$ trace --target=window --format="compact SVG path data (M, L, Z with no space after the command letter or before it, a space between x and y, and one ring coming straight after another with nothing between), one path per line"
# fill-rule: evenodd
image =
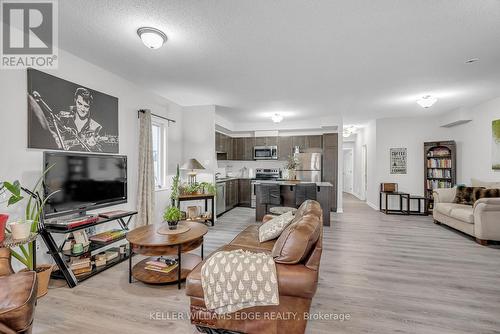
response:
M152 126L152 138L153 154L153 158L155 181L155 189L162 189L166 187L167 154L166 153L166 140L167 136L166 134L167 128L166 124L157 119L153 117Z

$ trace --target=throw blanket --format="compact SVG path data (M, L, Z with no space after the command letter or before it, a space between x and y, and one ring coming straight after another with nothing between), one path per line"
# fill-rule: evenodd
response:
M279 305L279 295L275 263L271 256L263 253L256 253L240 250L233 251L222 251L215 254L207 261L203 265L201 271L201 278L204 295L204 299L206 307L218 314L232 313L242 309L256 306Z

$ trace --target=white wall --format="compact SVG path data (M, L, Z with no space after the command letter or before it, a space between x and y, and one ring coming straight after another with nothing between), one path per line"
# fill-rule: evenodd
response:
M64 79L81 84L119 98L119 128L120 142L119 153L128 157L128 203L115 207L125 209L136 209L136 203L138 146L138 125L137 110L144 108L151 109L154 113L178 120L169 129L169 173L173 173L172 168L172 162L178 160L181 155L181 131L182 123L180 106L156 95L147 92L130 82L116 75L64 51L60 49L59 60L59 69L46 72ZM0 178L7 180L19 180L30 187L41 173L43 150L27 149L27 76L25 70L2 70L0 76L0 99L1 103L0 120L2 127L0 134L0 152L2 159L0 166ZM21 217L24 204L22 203L10 208L0 207L0 211L10 213L12 218ZM161 210L168 195L157 193L157 205L158 218L161 213L158 208ZM39 261L48 261L47 255L39 253Z
M500 97L483 103L468 109L467 111L472 121L468 123L451 128L453 136L457 143L457 183L470 184L472 178L477 178L486 181L500 181L500 171L496 171L491 168L492 162L492 121L500 118Z

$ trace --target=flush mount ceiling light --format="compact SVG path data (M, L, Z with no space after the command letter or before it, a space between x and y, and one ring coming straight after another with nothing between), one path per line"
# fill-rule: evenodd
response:
M159 49L167 40L166 34L159 30L155 28L149 27L142 27L137 30L138 35L142 41L145 46L151 49Z
M283 119L284 118L283 115L276 113L271 117L271 118L274 123L280 123Z
M434 105L437 101L437 98L430 95L427 95L420 98L416 101L421 107L425 108L429 108Z

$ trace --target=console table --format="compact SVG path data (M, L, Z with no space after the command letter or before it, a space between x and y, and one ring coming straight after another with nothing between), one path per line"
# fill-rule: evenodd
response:
M88 255L95 251L125 238L125 235L121 238L113 240L107 243L96 244L92 243L79 253L73 253L70 251L63 251L62 246L58 246L54 239L52 234L65 234L84 229L94 226L114 221L117 221L122 229L128 231L128 226L133 216L137 214L137 211L131 211L120 215L114 216L109 218L99 217L96 222L83 225L68 229L61 228L51 225L45 225L42 220L39 226L39 234L44 241L48 249L48 253L52 256L59 269L52 273L51 277L59 279L65 279L70 288L75 287L78 283L91 277L115 265L128 259L127 253L119 255L117 258L110 261L101 267L93 267L90 272L77 277L69 267L65 258L78 257Z

